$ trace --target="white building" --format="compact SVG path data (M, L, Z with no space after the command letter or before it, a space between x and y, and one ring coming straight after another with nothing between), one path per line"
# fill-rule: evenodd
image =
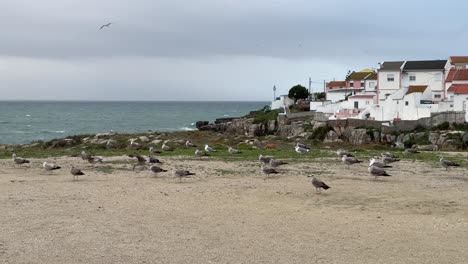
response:
M380 67L378 70L378 74L377 80L378 84L377 95L377 103L379 104L387 99L386 98L397 91L401 88L401 76L402 68L404 64L404 61L393 61L391 62L387 62L379 63Z
M271 110L282 109L286 109L290 106L294 104L294 100L288 97L288 95L280 95L280 96L276 98L276 100L272 102L271 106Z
M408 61L404 63L402 71L401 88L408 88L411 86L428 86L430 96L423 100L431 100L435 102L439 102L446 98L445 85L445 81L446 75L450 69L450 65L447 60L429 60L425 61Z

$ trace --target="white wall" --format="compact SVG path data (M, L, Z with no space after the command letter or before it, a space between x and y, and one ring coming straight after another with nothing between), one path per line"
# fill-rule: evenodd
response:
M282 108L286 108L294 104L294 100L290 99L287 95L282 95L278 97L281 99L273 101L271 105L271 109L273 110Z
M378 74L378 85L379 95L378 93L379 103L380 103L385 100L386 97L385 94L392 94L398 90L400 89L400 71L398 70L396 71L379 71ZM389 74L393 74L394 76L394 81L392 82L387 81L387 75Z
M326 94L326 100L333 102L337 102L341 100L344 100L346 95L352 94L354 92L351 90L340 90L342 91L338 91L328 92Z
M444 97L444 92L440 92L445 90L444 84L444 80L445 76L442 71L405 71L402 76L402 88L406 88L413 85L427 85L432 94L430 94L430 99L426 100L441 101ZM410 82L410 76L415 76L416 80ZM433 94L441 94L441 98L435 98Z

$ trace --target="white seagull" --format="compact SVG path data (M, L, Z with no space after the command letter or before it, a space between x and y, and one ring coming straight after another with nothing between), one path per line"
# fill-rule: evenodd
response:
M212 148L207 145L205 145L205 148L204 148L206 152L216 152L216 150Z
M298 146L296 146L295 149L296 152L299 153L306 153L310 152L310 149L308 149Z

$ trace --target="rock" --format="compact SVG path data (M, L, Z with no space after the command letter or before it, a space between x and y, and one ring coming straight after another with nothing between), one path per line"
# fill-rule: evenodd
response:
M338 136L338 135L334 130L330 130L327 134L324 140L325 143L334 142L342 142L341 138L340 140Z
M116 148L117 144L117 141L112 139L109 139L108 141L107 139L106 146L107 149Z
M404 143L400 142L395 142L395 146L394 147L398 149L405 149L405 147Z
M327 122L320 122L318 121L314 123L313 126L313 131L315 131L317 129L321 127L323 127L327 126Z
M435 144L438 140L440 138L440 134L436 132L430 132L428 136L428 140L433 144Z
M418 140L426 136L426 132L417 132L419 133L414 133L414 134L413 136L415 140Z
M138 139L142 142L149 142L149 138L146 136L140 136Z
M209 125L209 121L197 121L196 124L195 123L197 129L202 130L201 128Z
M149 143L155 145L161 144L162 140L160 139L156 139L152 141Z
M468 140L468 133L467 133L463 135L462 140L465 146L466 144L467 146Z
M365 129L352 129L350 135L349 139L348 139L350 143L354 145L358 145L367 144L371 142L371 138L370 137L367 133L367 130Z
M110 132L106 133L99 133L94 136L95 139L105 138L109 138L115 134L113 133Z

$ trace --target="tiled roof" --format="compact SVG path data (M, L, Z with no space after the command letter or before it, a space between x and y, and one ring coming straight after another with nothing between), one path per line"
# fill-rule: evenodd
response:
M358 99L372 98L377 95L354 95L347 98Z
M326 84L328 85L325 86L330 87L346 87L346 81L332 81Z
M406 62L403 70L440 70L444 69L447 62L447 60L429 60L425 61L408 61Z
M446 81L448 82L457 81L468 81L468 69L457 69L454 68L450 69L449 73L448 73Z
M451 63L467 63L468 65L468 56L451 56L450 59Z
M449 87L448 92L452 92L456 94L468 94L468 84L453 84Z
M391 62L384 62L381 64L380 71L384 71L391 70L393 71L398 70L396 71L400 70L401 66L403 65L404 61L393 61Z
M426 89L429 86L425 85L421 85L417 86L416 85L414 86L409 86L409 88L407 92L406 91L406 96L407 94L416 93L423 93Z
M355 80L377 80L377 73L373 72L354 72L350 74L347 79L348 81Z

